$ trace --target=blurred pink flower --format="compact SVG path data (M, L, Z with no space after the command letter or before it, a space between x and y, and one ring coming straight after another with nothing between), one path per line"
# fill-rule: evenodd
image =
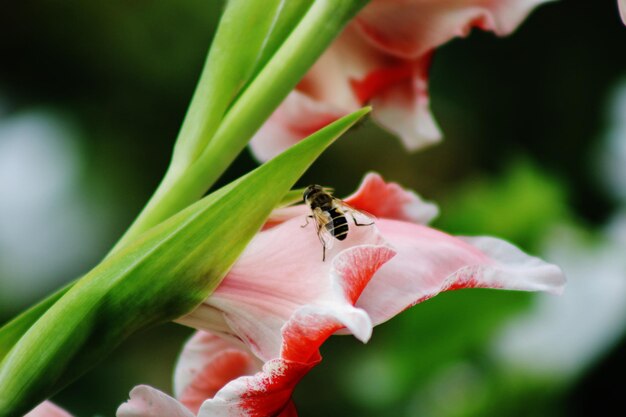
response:
M68 413L51 402L47 401L42 403L27 414L23 417L73 417Z
M565 279L559 268L527 255L509 243L490 237L457 238L422 225L437 214L436 207L396 184L386 183L376 174L368 174L357 193L345 200L353 207L367 211L377 217L375 225L359 227L352 225L346 241L338 241L327 251L326 262L321 262L322 249L313 226L301 228L309 209L303 205L277 210L264 229L257 235L217 289L197 310L178 321L202 329L185 346L176 369L175 390L177 400L147 386L138 386L130 392L130 400L118 409L118 417L170 416L297 416L290 397L298 381L321 360L319 348L326 339L337 332L348 332L364 342L369 339L373 326L387 320L407 308L447 290L480 287L537 291L560 292Z
M624 24L626 24L626 0L618 0L618 6L620 13L621 18Z
M257 159L264 161L334 120L369 103L373 106L372 116L375 121L400 138L407 149L412 151L441 140L441 133L430 112L428 89L428 72L434 49L455 37L467 36L473 27L491 31L501 36L511 33L535 7L547 0L374 0L365 7L311 69L253 138L250 145Z

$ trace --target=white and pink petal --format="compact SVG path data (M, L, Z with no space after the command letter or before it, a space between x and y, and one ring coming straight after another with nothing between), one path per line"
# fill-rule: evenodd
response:
M282 330L283 344L280 357L266 362L261 371L252 376L241 377L230 382L211 399L206 401L200 410L199 417L257 417L278 415L283 416L296 416L295 409L291 401L291 396L298 382L315 366L322 360L318 348L335 332L345 327L345 317L336 315L334 309L324 312L322 308L304 308L294 313ZM360 336L368 338L371 331L371 322L363 311L357 321L364 319L368 330L366 334Z
M116 413L116 417L195 417L195 415L178 401L158 390L148 386L141 385L132 389L130 393L130 399L119 407Z
M527 255L511 244L495 238L457 238L422 225L436 214L436 206L424 202L415 194L372 173L366 176L358 191L345 200L356 209L367 211L376 216L376 226L358 227L351 223L348 238L328 250L326 263L321 260L321 246L313 227L302 228L308 208L301 206L284 209L272 225L258 234L212 296L195 312L179 321L202 327L203 322L222 336L201 332L192 338L181 355L175 377L175 391L181 402L148 387L138 387L131 392L131 400L119 408L118 417L191 416L197 411L201 417L258 417L262 416L297 417L291 398L295 386L321 359L318 347L334 333L351 333L364 342L369 339L373 325L383 322L409 307L445 291L466 288L493 288L560 293L565 281L560 268Z
M332 267L328 270L333 288L325 302L309 303L295 310L281 328L281 347L279 356L266 362L261 371L254 375L237 378L228 383L213 397L202 405L199 416L240 417L256 417L273 415L296 416L295 409L291 403L291 395L300 379L321 361L319 348L332 334L345 327L363 341L369 340L372 327L369 317L365 312L352 306L377 270L396 253L385 246L362 245L343 250L332 259Z
M413 191L405 189L398 184L393 182L386 182L378 173L368 173L364 178L356 192L345 199L346 203L358 209L371 214L378 218L382 218L399 220L422 224L427 224L437 216L439 211L437 205L431 202L425 201Z
M430 100L428 92L428 79L433 53L429 52L417 58L409 60L404 60L389 58L383 63L358 78L354 77L349 80L354 92L360 103L370 103L373 107L372 118L385 129L399 137L407 150L414 151L440 141L442 136L438 126L430 110Z
M306 216L292 218L258 234L248 246L238 261L213 294L204 304L222 315L233 335L245 343L255 355L265 361L279 357L283 344L281 331L283 327L297 311L305 309L321 314L334 316L347 327L365 338L372 329L366 313L354 308L354 294L361 292L378 268L394 256L395 252L386 243L375 226L356 227L352 224L346 241L336 241L332 248L326 250L326 262L322 260L323 250L313 223L303 228ZM178 322L194 322L194 313Z
M241 377L230 382L211 399L204 402L197 417L237 417L296 416L295 409L291 400L291 396L295 387L300 380L317 362L306 364L286 361L282 359L274 359L265 364L262 371L252 376Z
M457 238L424 226L380 218L377 223L381 232L398 253L393 261L382 266L360 297L356 305L367 311L375 325L386 321L407 308L432 297L443 291L465 288L489 288L531 291L544 291L559 293L564 286L565 278L562 272L558 267L526 254L511 244L499 239L486 237L472 238Z
M385 64L386 58L366 43L354 29L348 27L321 56L297 86L280 105L250 141L250 148L254 156L261 161L265 161L339 118L359 109L364 104L354 92L351 81L364 78L367 74Z
M334 106L326 101L318 100L296 89L292 91L249 142L250 150L258 161L266 161L277 155L306 137L350 112Z
M501 36L511 33L527 16L534 8L547 0L436 0L374 0L356 17L356 22L367 40L382 51L406 59L415 59L454 38L467 36L473 28L492 31Z
M174 392L179 401L195 414L206 399L213 398L218 391L230 381L242 376L255 374L261 369L262 363L246 349L241 346L211 333L199 331L186 343L177 363L174 376Z
M45 401L29 412L23 417L72 417L71 414L49 401Z
M487 265L483 265L476 274L469 274L459 271L444 285L443 290L466 288L489 288L524 291L540 291L560 295L563 291L566 280L563 272L560 267L546 262L539 258L528 255L514 245L501 239L487 236L480 236L476 237L457 237L461 240L469 244L483 253L490 259L491 263Z
M404 146L408 151L413 152L439 142L442 138L442 134L436 121L430 110L430 100L428 92L428 73L431 59L429 54L414 63L414 71L412 77L402 82L396 83L381 91L373 97L371 103L373 108L372 117L379 125L400 138Z

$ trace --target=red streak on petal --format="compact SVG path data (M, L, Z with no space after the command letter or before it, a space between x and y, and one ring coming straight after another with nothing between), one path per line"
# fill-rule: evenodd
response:
M313 317L308 317L305 316L293 321L284 329L283 334L284 341L281 356L287 360L305 363L318 361L321 359L318 349L324 341L343 326L335 321L333 318L326 318L317 316Z
M335 266L337 271L343 278L342 285L347 298L353 304L355 304L372 277L378 269L395 255L394 251L388 248L380 248L373 250L370 248L361 248L344 255L340 263ZM355 265L359 265L358 269Z
M440 292L446 291L450 291L469 288L502 288L496 284L492 282L488 284L478 279L483 273L481 265L474 265L462 269L455 274L453 281L444 284Z
M246 417L292 416L296 416L295 408L291 403L291 395L296 385L318 362L306 364L279 360L272 361L271 366L276 366L276 371L266 374L262 379L254 381L242 396L239 406L241 410L245 412Z
M347 203L356 208L377 217L389 219L407 220L411 221L413 219L408 218L405 212L406 206L414 203L414 196L395 183L389 182L385 182L381 176L377 174L370 173L366 177L356 193L346 199Z
M314 85L309 78L305 76L296 86L295 89L304 93L310 96L313 96L314 86Z
M414 67L410 61L401 61L398 65L381 68L373 71L368 74L361 80L351 80L351 85L356 96L361 104L366 103L390 86L410 80L414 72Z
M255 380L246 388L246 392L241 397L239 405L247 417L289 416L296 417L295 407L289 404L292 393L299 381L315 366L322 360L318 349L325 340L342 327L334 318L321 316L309 315L305 313L292 319L283 330L283 349L281 353L281 358L270 361L265 365L262 374L257 374Z
M474 278L470 278L469 280L465 281L456 281L449 286L446 290L449 291L457 290L459 289L474 288L478 287L478 281Z
M304 138L314 133L330 124L338 119L338 117L332 114L320 114L318 115L312 115L304 116L308 119L303 122L298 122L290 126L291 132L297 137Z

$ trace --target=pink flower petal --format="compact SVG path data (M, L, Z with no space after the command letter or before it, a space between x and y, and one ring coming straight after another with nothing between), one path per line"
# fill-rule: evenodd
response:
M488 236L460 237L458 238L469 244L489 257L495 263L480 270L477 275L465 279L459 272L450 282L446 290L450 290L462 288L494 288L525 291L541 291L558 295L562 294L566 280L563 272L559 266L545 262L539 258L528 255L512 244L503 240Z
M191 339L181 357L176 374L176 392L185 405L202 417L255 417L268 416L297 417L291 398L295 386L321 359L319 348L328 337L339 332L348 332L365 342L370 336L373 323L383 322L406 308L448 290L478 287L559 292L565 280L559 268L527 255L509 243L493 238L456 238L417 223L428 220L434 210L415 195L392 183L386 183L376 174L368 174L359 190L347 200L357 209L374 211L377 216L376 226L358 227L351 223L347 240L338 242L327 252L327 262L320 261L321 249L314 227L300 228L308 209L303 206L288 209L295 217L277 222L258 234L215 292L196 312L179 321L198 325L208 318L207 327L215 328L226 340L201 332ZM148 387L138 387L131 392L131 400L120 408L117 417L171 415L190 415L183 405L168 396ZM253 355L265 361L261 369Z
M299 381L316 363L303 364L295 362L286 361L282 359L275 359L265 363L262 371L253 376L239 378L230 382L212 399L205 401L200 410L198 417L261 417L278 415L283 416L296 416L295 409L291 403L291 395L295 386Z
M220 285L205 304L222 314L232 333L246 344L258 358L265 360L279 357L282 345L281 329L299 309L307 309L314 313L333 316L362 339L367 339L371 330L371 325L366 313L353 307L355 292L360 292L369 280L381 261L390 259L394 253L385 243L375 226L351 227L347 239L343 241L336 241L332 249L326 249L327 262L322 262L322 249L314 224L301 228L307 218L303 216L291 219L258 234ZM180 321L192 321L194 313Z
M402 82L394 84L373 97L371 103L373 107L372 118L383 127L400 138L407 151L415 151L439 142L443 136L430 110L430 99L428 93L428 73L431 60L431 53L415 61L412 65L414 71L412 77Z
M386 67L395 68L402 65L403 61L394 58L390 58L387 54L381 53L364 41L363 37L355 27L349 25L322 55L305 76L298 86L297 90L317 101L326 103L334 108L346 111L356 110L365 102L369 101L372 95L363 97L355 92L351 80L362 80L370 73ZM400 79L411 75L402 76L400 73Z
M267 161L311 134L350 112L338 109L322 101L316 100L295 89L271 116L250 141L250 149L255 157L261 161Z
M414 151L437 142L441 140L441 133L430 111L428 89L428 75L433 53L431 52L412 60L403 60L393 59L369 70L363 77L349 79L355 94L361 103L370 103L373 107L372 118L383 127L400 138L408 151ZM367 53L376 54L377 52L370 51Z
M214 396L228 382L244 375L252 375L261 369L262 363L248 351L239 347L231 342L210 333L199 331L185 345L176 367L174 381L174 390L177 398L192 412L197 413L200 407L205 400Z
M130 393L130 399L119 407L116 413L116 417L194 417L194 415L179 402L171 397L149 386L142 385L134 388Z
M316 62L296 88L284 101L255 135L250 142L251 151L258 160L265 161L269 159L333 121L351 112L359 109L364 104L354 93L350 80L363 78L370 71L384 65L385 57L364 42L354 29L347 28L333 44Z
M511 244L499 239L486 237L474 238L457 238L424 226L380 218L377 223L381 232L397 251L397 256L378 271L355 305L367 311L375 325L387 320L409 307L432 297L443 291L464 288L488 288L511 289L529 291L545 291L557 293L561 291L565 281L562 271L556 266L527 255Z
M296 385L321 359L319 348L323 342L335 332L345 327L362 340L369 338L371 327L368 320L361 324L364 318L360 311L346 306L333 307L327 306L305 306L296 311L282 329L282 346L280 358L269 360L263 367L262 371L253 376L239 378L229 383L212 399L205 402L201 409L200 416L249 417L277 415L296 416L295 410L289 401ZM334 258L332 275L344 277L336 283L342 287L343 296L350 303L354 303L375 272L393 256L393 251L384 248L360 246L352 250L345 250ZM367 265L367 268L355 268L356 265Z
M412 191L403 189L399 184L391 182L385 182L379 174L375 173L369 173L364 178L357 191L352 195L344 200L350 205L373 215L379 218L383 218L407 221L422 224L427 224L438 215L438 208L435 204L423 201L419 195Z
M26 417L73 417L69 413L51 402L47 401L42 403L34 409L24 416Z
M186 345L176 368L175 383L177 394L185 405L192 405L192 411L197 412L199 416L231 416L235 417L252 416L269 416L296 417L297 413L291 401L291 394L298 381L314 366L319 362L319 354L317 348L324 340L317 340L306 346L308 363L301 363L279 357L268 362L261 368L257 359L251 357L249 353L214 335L202 331L195 334ZM303 332L286 331L285 344L299 343ZM330 335L334 329L342 327L334 322L324 334L324 339ZM244 367L234 353L239 353L243 357L248 357L247 363ZM297 317L293 323L300 322ZM206 387L209 389L196 389L200 387ZM289 340L295 336L297 340ZM211 371L216 371L217 377ZM307 330L310 336L312 331ZM230 370L224 373L225 368Z
M547 0L468 0L464 1L452 0L373 0L356 18L357 23L366 39L382 51L406 59L414 59L419 57L453 38L466 36L474 28L491 31L501 36L511 33L526 17L532 9Z
M208 302L225 311L233 329L259 356L268 359L261 371L252 376L245 376L232 380L211 399L204 402L200 410L199 416L244 416L295 415L295 410L290 403L291 394L299 380L320 361L319 346L336 331L345 327L361 340L366 341L371 335L371 323L367 314L353 306L370 279L381 266L394 256L395 252L384 245L363 244L342 249L342 241L329 255L329 264L321 262L317 238L310 239L304 235L297 236L294 232L300 229L301 219L296 218L258 235L264 239L257 239L250 245L252 253L241 257L246 259L258 250L258 256L266 258L272 250L265 244L288 232L292 252L280 252L284 258L276 260L275 270L247 269L246 265L239 265L240 271L233 269ZM352 244L380 240L374 227L361 228L351 231ZM306 282L305 288L298 285L291 286L289 280ZM281 274L282 285L278 285L274 274ZM315 252L305 248L312 243L316 248ZM300 239L306 243L305 247L297 246ZM245 300L245 305L237 304L236 299ZM314 281L307 282L307 275L312 275ZM279 342L278 350L272 346ZM298 253L298 260L291 257ZM253 282L256 288L249 288ZM245 276L246 282L240 281Z
M623 23L626 24L626 0L618 0L618 6L621 18Z

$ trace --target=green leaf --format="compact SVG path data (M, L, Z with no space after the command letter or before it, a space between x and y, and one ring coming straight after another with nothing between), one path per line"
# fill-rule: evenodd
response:
M209 195L141 236L106 259L69 289L23 336L0 363L0 417L21 415L85 372L129 335L141 329L178 318L190 312L212 292L276 206L302 174L327 146L370 110L363 109L333 123L245 176Z
M28 329L64 294L78 281L75 280L22 313L10 321L0 328L0 362ZM298 202L302 200L302 196L305 189L301 188L289 191L277 205L276 208L288 206Z
M19 315L15 318L0 328L0 362L28 329L35 322L72 286L68 285L48 297Z
M281 7L276 20L268 37L258 60L249 81L252 81L261 69L267 64L289 35L294 29L314 2L314 0L300 0L296 1L285 1Z
M249 80L261 57L276 23L285 0L229 0L223 13L204 68L176 143L172 163L174 171L183 172L202 152L213 135L225 113L241 89Z

